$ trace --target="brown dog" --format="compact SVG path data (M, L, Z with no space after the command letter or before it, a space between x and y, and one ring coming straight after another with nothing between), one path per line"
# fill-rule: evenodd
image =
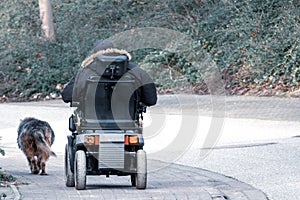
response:
M56 156L54 152L52 152L50 148L54 141L55 137L53 130L47 122L43 121L33 118L26 118L20 122L18 130L18 136L17 140L19 148L21 149L26 156L30 167L31 173L37 174L41 171L40 175L47 175L45 168L46 168L46 163L51 155Z

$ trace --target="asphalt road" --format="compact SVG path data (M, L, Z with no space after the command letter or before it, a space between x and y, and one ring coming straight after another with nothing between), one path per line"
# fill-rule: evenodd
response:
M254 97L225 97L225 104L221 103L224 99L219 97L215 97L215 105L207 98L198 95L197 99L200 116L224 116L222 131L215 145L210 148L204 148L200 146L199 133L195 140L192 147L187 150L183 156L178 159L175 163L198 167L221 173L247 183L265 192L270 199L281 200L300 199L300 139L300 99L296 98ZM181 101L181 106L187 108L192 105L187 102ZM167 106L171 103L165 103Z
M226 146L213 149L207 157L203 159L198 159L201 149L194 149L187 152L177 163L198 167L221 173L247 183L265 192L270 199L281 200L300 199L300 175L299 171L300 161L300 138L298 137L292 138L268 141L264 143L254 144L245 144Z
M158 105L150 109L145 117L145 127L146 149L149 155L149 159L160 163L159 167L155 164L149 167L152 179L148 180L153 193L144 193L133 192L139 197L152 198L152 194L157 198L173 199L192 198L201 195L214 199L221 198L223 193L238 199L247 199L245 193L240 191L251 191L252 186L261 190L271 199L296 199L300 196L299 191L300 184L299 165L299 138L294 136L300 136L299 99L294 99L251 97L220 97L185 95L170 95L159 97ZM51 159L49 163L50 171L56 178L55 183L48 192L54 199L60 194L53 194L53 188L61 188L63 184L62 163L63 149L68 131L68 118L73 110L59 100L42 102L0 104L0 132L3 139L0 144L15 153L16 130L19 120L27 116L32 116L46 120L52 125L56 135L56 140L53 149L59 155L57 159ZM120 195L123 192L131 194L132 190L127 191L129 179L123 178L117 180L113 179L108 186L92 182L91 190L82 193L78 196L92 198L98 191L99 187L113 196L116 187ZM7 166L16 174L22 177L28 178L24 173L28 173L25 159L19 151L17 156L21 166L17 166L13 163ZM30 187L42 184L39 179L29 177L29 182L36 182L27 186L20 186L22 192L30 191ZM209 171L217 172L224 175L216 178L197 180L197 177L205 177L214 176ZM59 190L70 199L74 193L65 188ZM208 169L207 174L199 176L199 168ZM169 163L176 163L182 165L174 165L170 168ZM162 196L168 192L172 195ZM225 176L233 177L233 179L229 179ZM45 195L44 191L38 194ZM213 190L219 185L218 190ZM241 188L237 183L242 184ZM189 174L188 179L185 174ZM232 180L236 180L234 185ZM114 190L104 190L109 188ZM195 193L191 191L199 191Z

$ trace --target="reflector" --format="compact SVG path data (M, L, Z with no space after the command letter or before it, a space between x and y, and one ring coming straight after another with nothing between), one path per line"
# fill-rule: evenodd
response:
M131 145L136 144L138 144L138 136L130 136L129 138L129 142Z
M85 145L89 145L88 146L96 144L95 143L95 136L85 136Z

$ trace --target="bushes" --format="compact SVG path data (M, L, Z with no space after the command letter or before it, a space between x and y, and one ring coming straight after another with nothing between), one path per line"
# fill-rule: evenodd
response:
M232 93L242 94L256 87L262 90L269 88L273 89L278 85L282 86L285 90L293 90L293 87L298 89L299 77L299 58L300 52L298 48L300 44L298 39L299 35L299 26L300 18L297 10L299 7L299 2L274 0L262 1L255 0L251 1L219 1L219 5L217 4L211 5L211 9L215 15L211 16L199 23L197 27L205 31L202 35L208 43L206 48L213 56L220 69L224 73L227 89ZM223 7L222 12L217 13L218 8Z
M44 41L41 37L38 6L35 0L20 1L14 0L5 0L0 10L1 17L0 50L0 96L5 95L16 100L33 98L39 94L42 98L51 93L60 94L60 86L68 81L78 69L80 63L90 52L91 47L94 41L101 38L107 38L124 31L145 27L155 27L166 28L181 32L191 37L200 48L208 53L216 64L224 79L226 89L232 94L254 94L266 90L273 94L280 90L282 94L287 94L299 88L300 75L299 70L300 43L299 38L300 20L299 11L299 1L293 0L268 0L264 1L254 0L249 1L227 0L183 0L149 1L133 0L129 1L117 0L112 1L80 0L71 1L67 0L52 0L56 32L56 41L52 42ZM151 73L160 90L181 89L188 85L194 88L205 85L202 76L193 65L180 55L158 49L133 51L134 60ZM153 71L154 64L162 69L162 73ZM191 53L190 57L197 57L197 52L190 49ZM203 87L202 93L208 93L207 88Z

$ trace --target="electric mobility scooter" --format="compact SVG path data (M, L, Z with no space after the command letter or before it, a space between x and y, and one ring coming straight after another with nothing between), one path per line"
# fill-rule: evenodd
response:
M67 143L65 149L65 181L67 187L74 187L78 190L86 189L87 176L92 175L104 175L108 177L112 175L123 176L131 176L131 184L138 189L145 189L147 181L147 164L146 153L143 149L144 143L141 121L142 113L146 111L146 107L139 100L136 88L136 80L127 72L128 58L122 55L114 56L101 55L95 58L102 70L100 74L91 76L86 80L83 98L83 102L71 102L71 106L76 108L69 120L69 129L71 133L67 138Z

